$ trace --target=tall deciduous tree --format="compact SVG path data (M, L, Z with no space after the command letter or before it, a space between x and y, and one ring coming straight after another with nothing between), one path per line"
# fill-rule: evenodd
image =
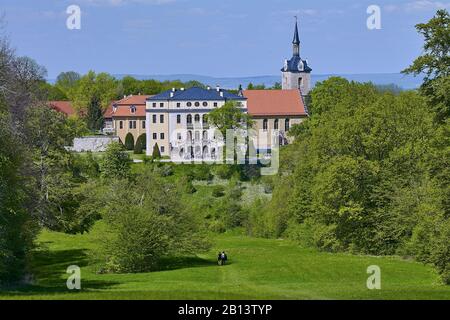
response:
M422 93L428 98L430 107L436 112L436 121L442 122L449 118L450 114L450 20L450 16L447 10L439 10L433 18L426 23L418 24L416 27L418 31L425 38L424 50L424 54L416 59L411 66L404 70L403 73L418 75L425 73L424 83L421 88Z
M110 103L115 100L120 96L118 81L108 74L104 73L95 74L92 70L78 81L76 86L68 92L69 97L77 111L82 116L87 116L89 124L95 130L101 129L98 126L103 123L103 115Z

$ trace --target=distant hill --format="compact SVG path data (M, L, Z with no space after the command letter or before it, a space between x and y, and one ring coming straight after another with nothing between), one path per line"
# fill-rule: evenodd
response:
M173 75L129 75L141 80L152 79L161 81L172 80L178 80L185 82L192 80L195 80L208 85L214 86L219 85L224 88L235 89L241 84L246 88L249 83L258 84L263 84L269 87L273 86L276 82L281 82L281 75L267 76L232 77L213 77L189 74L175 74ZM399 73L387 73L385 74L335 74L319 75L313 74L312 77L313 85L318 82L325 80L333 76L339 76L347 79L351 81L366 82L371 82L377 85L383 85L394 84L404 89L414 89L419 87L422 82L422 78L420 77L406 76ZM119 79L127 75L123 74L113 75Z
M281 82L281 75L256 76L242 77L214 77L190 74L156 75L114 74L116 78L120 79L128 75L140 80L153 79L160 81L181 80L179 81L186 82L191 80L195 80L207 85L214 86L219 85L224 88L235 89L241 84L245 89L249 83L258 84L263 84L267 87L271 87L277 82ZM366 82L371 82L377 85L388 85L393 84L404 89L415 89L419 87L422 82L422 77L405 76L405 75L398 73L381 73L379 74L335 74L319 75L313 74L312 77L313 85L319 81L323 81L333 76L339 76L347 79L351 81ZM49 79L49 83L54 83L56 79Z

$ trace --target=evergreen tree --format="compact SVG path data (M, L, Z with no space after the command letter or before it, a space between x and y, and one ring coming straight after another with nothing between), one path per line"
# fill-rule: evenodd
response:
M158 144L156 143L153 148L152 157L154 159L160 159L161 157L160 150Z
M88 128L92 131L98 131L102 129L104 125L104 121L103 112L101 107L101 103L99 98L96 94L94 95L93 95L88 106L86 118Z
M146 149L146 134L143 134L139 136L136 142L134 149L134 153L137 154L141 154L144 152L142 151Z
M130 133L128 133L125 138L125 146L126 150L133 150L135 145L134 138L132 134Z

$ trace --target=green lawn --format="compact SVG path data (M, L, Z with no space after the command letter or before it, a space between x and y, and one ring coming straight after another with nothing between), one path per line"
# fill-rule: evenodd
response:
M89 252L97 245L101 236L102 224L98 223L90 234L74 236L45 231L40 235L39 242L48 249L40 249L34 254L33 263L36 274L35 285L12 289L6 292L0 292L0 299L450 299L450 286L442 286L431 267L393 257L383 258L322 253L309 249L303 249L290 242L283 240L265 240L233 235L221 235L216 238L214 249L207 254L196 257L167 260L167 269L151 273L135 274L97 274L98 265L88 265ZM82 272L82 290L78 292L69 292L65 285L67 277L65 271L68 265L80 265ZM382 271L382 289L374 291L366 289L366 268L371 265L379 265ZM224 249L230 254L230 264L223 267L217 266L215 260L217 251Z

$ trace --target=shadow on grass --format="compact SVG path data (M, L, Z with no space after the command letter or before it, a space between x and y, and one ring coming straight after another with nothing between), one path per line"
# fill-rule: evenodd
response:
M33 278L34 278L33 284L23 285L19 285L4 287L0 289L0 295L9 296L53 294L60 293L75 294L81 292L77 290L69 290L65 284L70 274L66 273L67 268L72 265L82 268L88 265L88 257L85 250L81 249L51 251L42 249L33 252L31 260ZM90 290L101 289L106 289L117 284L116 282L96 280L83 280L83 276L81 273L81 282L82 290L86 289Z
M167 257L162 259L161 259L158 265L154 271L165 271L181 269L188 268L205 267L218 266L216 261L212 260L203 259L199 257Z

